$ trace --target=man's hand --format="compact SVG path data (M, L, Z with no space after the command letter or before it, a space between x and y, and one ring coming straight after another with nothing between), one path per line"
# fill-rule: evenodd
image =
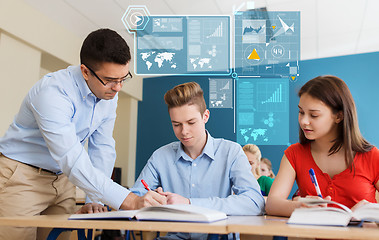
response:
M132 210L139 209L144 207L162 205L166 205L167 203L167 197L160 194L154 191L148 191L144 196L140 197L133 193L130 193L125 199L120 208L126 210Z
M74 213L78 214L95 213L104 212L108 212L107 207L104 206L100 204L94 203L88 203L83 206L76 212Z
M167 197L167 204L190 204L190 203L189 199L182 196L181 195L169 192L163 192L163 189L160 187L156 189L157 192L163 196Z

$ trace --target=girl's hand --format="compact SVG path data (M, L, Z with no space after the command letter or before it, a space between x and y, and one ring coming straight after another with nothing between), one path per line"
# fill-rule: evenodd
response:
M299 202L299 203L298 207L309 208L326 207L327 207L327 203L317 204L308 204L303 202ZM323 199L321 198L319 196L307 195L306 198ZM331 197L330 196L326 196L324 199L325 200L330 201L331 199ZM299 196L295 196L297 197L293 198L293 201L299 201L297 200L301 197Z
M364 199L360 201L351 208L352 211L356 210L358 208L363 205L365 205L369 203L370 203L370 202Z

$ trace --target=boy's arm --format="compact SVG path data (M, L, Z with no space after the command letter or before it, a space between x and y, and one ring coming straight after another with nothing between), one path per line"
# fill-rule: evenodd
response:
M232 184L232 188L233 194L225 198L216 197L204 198L190 198L191 204L206 207L224 212L229 215L262 215L264 208L264 199L261 193L260 188L250 169L250 166L246 157L241 148L239 148L234 161L231 166L229 172L229 177Z
M158 176L158 172L157 170L152 163L152 161L154 157L152 155L141 172L139 176L134 184L132 188L129 189L131 192L139 196L142 196L148 192L146 188L144 186L141 181L143 179L151 190L154 190L161 186L160 180L159 180Z

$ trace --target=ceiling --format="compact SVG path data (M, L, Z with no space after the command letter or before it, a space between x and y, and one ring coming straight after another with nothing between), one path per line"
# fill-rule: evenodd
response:
M48 0L23 0L28 4L80 37L84 39L88 33L96 29L106 27L117 31L131 44L134 36L127 32L120 19L129 5L146 5L151 15L232 15L233 10L243 10L266 7L268 11L301 11L301 60L379 51L379 20L378 15L379 1L375 0L257 0L253 1L233 0Z

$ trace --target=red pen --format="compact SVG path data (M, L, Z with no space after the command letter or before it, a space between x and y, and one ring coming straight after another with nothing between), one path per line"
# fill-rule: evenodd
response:
M144 186L146 190L150 191L150 189L147 183L142 179L141 180L141 181Z

